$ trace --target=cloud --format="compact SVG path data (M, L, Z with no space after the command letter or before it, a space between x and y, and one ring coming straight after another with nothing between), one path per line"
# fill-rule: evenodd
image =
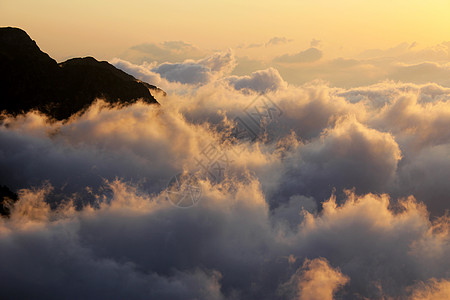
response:
M197 61L198 64L203 65L207 67L213 72L219 72L222 74L226 74L230 72L234 69L235 65L235 58L233 53L232 50L229 50L225 52L219 52L205 58Z
M9 297L60 298L121 298L125 295L130 298L140 298L147 295L161 299L232 299L237 297L248 299L272 299L280 297L280 288L284 293L294 292L301 299L330 299L332 294L371 298L404 296L416 280L426 280L428 276L441 278L449 267L446 258L448 232L435 230L449 225L444 220L430 224L423 206L410 199L404 202L402 211L396 214L388 208L389 200L387 196L368 195L361 197L350 194L344 205L338 206L333 198L325 202L323 212L317 215L306 213L297 233L288 231L284 237L270 226L268 209L257 183L238 184L236 192L229 193L203 182L204 199L196 208L189 210L176 209L165 200L163 195L152 197L123 182L115 181L106 186L112 193L96 209L88 207L78 211L67 205L53 212L44 201L47 187L37 191L21 190L20 200L10 219L1 223L0 248L3 280L0 284L4 295ZM18 287L26 283L28 288L24 290ZM430 271L429 265L437 266Z
M268 42L267 41L265 45L266 47L271 46L273 46L281 44L285 44L291 42L292 40L285 37L273 37Z
M303 84L315 80L324 80L335 86L348 88L375 84L385 80L393 80L418 84L435 83L445 86L449 85L448 63L450 59L449 42L444 42L431 47L421 47L415 43L403 43L388 49L369 49L359 55L353 56L334 57L323 60L324 54L320 48L320 41L313 39L310 48L295 54L287 54L275 56L271 61L261 58L258 63L264 68L273 67L277 69L285 80L291 84ZM244 60L244 64L237 66L235 75L243 75L255 71L255 62L250 65L246 65Z
M154 64L144 63L141 65L137 65L125 60L117 58L115 58L110 61L111 64L127 73L132 75L138 79L148 83L154 85L160 86L161 82L161 75L152 71L155 65Z
M450 63L442 64L430 62L424 62L422 63L415 64L409 65L403 64L399 64L395 66L393 72L388 76L392 79L396 80L400 80L408 82L423 83L438 82L442 84L448 85L450 81L446 79L450 77Z
M389 58L394 59L397 61L411 64L415 64L426 61L435 62L441 62L448 61L450 57L450 42L446 41L432 46L424 47L420 47L416 42L410 43L403 42L393 47L386 49L372 49L366 50L359 54L358 58L366 59L383 58Z
M319 138L298 148L295 155L289 159L298 162L288 167L287 175L283 180L274 198L278 198L277 202L281 202L284 197L289 197L295 193L320 199L327 197L333 187L339 191L356 187L361 193L384 191L396 176L397 165L401 158L401 152L399 147L392 135L368 128L352 118L344 118L336 123L334 127L325 129Z
M75 212L71 207L61 208L56 212L52 211L47 203L42 201L46 190L33 191L25 190L21 192L21 199L15 208L11 220L1 225L1 241L0 252L2 257L3 297L13 298L58 299L62 298L73 299L81 298L88 299L102 298L119 299L125 298L138 299L145 297L155 297L159 299L222 299L219 281L221 275L217 272L198 269L184 272L175 270L170 274L162 275L150 270L143 270L130 259L122 260L97 254L91 246L84 244L90 237L83 234L83 228L91 222L93 217L98 217L104 221L112 216L107 217L99 215L94 211ZM124 226L123 219L118 218L118 222ZM21 289L22 284L27 284L27 289Z
M169 83L193 84L191 85L204 84L209 82L213 79L222 76L231 72L236 65L234 56L231 50L224 52L219 52L212 55L196 61L189 60L179 63L164 63L160 64L154 63L144 63L140 65L133 64L125 60L115 58L110 62L118 68L130 73L137 78L152 84L155 84L169 90L174 86Z
M323 55L322 51L316 48L312 47L313 48L308 48L308 49L295 54L285 54L281 56L274 58L274 62L281 63L308 63L317 61L321 59Z
M167 62L176 62L183 61L187 59L198 59L203 57L208 53L191 44L183 41L167 41L160 43L146 43L134 46L123 53L120 58L124 59L136 64L141 64L145 62L156 62L160 63Z
M398 297L406 292L403 290L414 283L413 277L417 276L421 277L419 270L423 267L433 265L433 272L437 272L436 276L442 277L446 266L438 267L434 265L432 255L437 255L436 251L444 250L448 247L442 238L448 233L446 224L443 235L434 231L436 235L427 232L430 228L422 227L428 219L427 213L423 206L410 197L400 202L399 214L389 209L390 201L387 195L376 196L368 194L362 197L357 197L352 193L348 193L349 197L343 205L337 206L333 197L323 205L324 209L319 217L308 216L300 229L305 238L297 242L306 244L310 251L316 251L315 256L322 256L327 258L331 265L340 267L342 273L350 278L350 283L343 292L351 298L351 295L373 298L386 297ZM347 245L353 245L344 252L337 251L336 244ZM404 277L407 271L403 268L408 269L414 265L418 267L417 271L410 270L409 276ZM368 233L367 229L371 231L370 237L361 238ZM410 251L408 255L402 256L402 251ZM437 241L437 249L430 245ZM373 282L365 286L361 282ZM440 221L431 226L440 226ZM334 264L338 261L345 262L344 264ZM351 287L360 286L359 291ZM391 269L385 267L396 265Z
M380 57L389 57L398 56L404 53L410 49L412 48L413 44L412 44L404 42L392 47L384 50L380 49L370 49L366 50L359 54L359 57L364 59Z
M253 48L258 48L263 46L265 44L259 43L254 43L250 44L244 48L250 49Z
M244 48L249 49L265 47L270 47L285 44L292 42L294 40L283 37L279 37L275 36L267 41L266 43L253 43L246 45L241 45L237 48Z
M254 72L249 76L230 76L225 79L237 90L250 90L260 92L275 91L287 87L287 85L276 69L272 68L267 68L269 69Z
M319 60L312 64L294 64L294 59L290 56L285 59L279 60L285 56L282 56L275 59L273 64L280 72L287 82L297 84L303 84L317 79L324 80L337 87L353 88L359 86L364 86L378 83L387 80L392 80L419 84L434 83L445 86L450 85L448 67L448 63L436 62L424 62L408 64L400 62L391 58L368 60L349 59L345 58L339 58L328 60ZM281 62L286 60L286 63ZM288 64L287 62L293 62Z
M243 47L238 47L237 58L233 70L233 75L244 76L256 71L272 67L277 69L285 81L291 84L303 84L315 80L324 80L335 86L347 88L375 84L385 80L393 80L418 84L435 83L444 86L450 86L449 76L450 44L445 42L429 47L422 47L416 43L405 42L387 49L370 49L352 57L335 57L328 59L324 59L324 53L318 39L311 39L310 48L296 53L279 55L272 46L285 44L292 41L284 37L274 37L266 43L256 43ZM172 67L182 74L188 72L180 70L188 69L194 76L189 82L199 81L208 82L207 71L198 66L184 66L184 62L194 63L214 54L209 51L203 51L190 44L180 41L157 44L145 44L135 48L141 50L130 50L125 54L120 56L120 59L139 65L152 64L156 66L165 63L177 65ZM272 48L270 55L273 59L264 58L268 53L250 58L245 58L249 50L243 48L253 48L252 53L258 53L264 46ZM141 54L145 52L146 46L148 52L155 53L154 57L148 54L145 60ZM179 82L187 80L185 75L177 75L182 77Z
M301 212L308 212L313 214L317 213L318 209L317 203L313 197L307 197L300 195L292 195L287 203L283 203L277 207L273 211L273 219L277 222L276 226L288 226L292 229L295 229L303 220L304 214Z
M299 86L286 84L275 69L266 69L247 76L233 77L229 75L233 60L231 55L223 53L201 60L180 63L201 65L219 79L200 84L173 83L162 77L161 82L173 88L157 107L140 102L125 107L108 105L100 100L83 113L65 122L49 122L44 116L34 112L15 117L2 115L0 130L0 184L19 192L19 200L12 210L11 218L0 218L0 287L5 298L79 299L118 298L199 299L279 299L300 298L371 299L445 297L449 267L449 245L448 194L450 136L446 133L450 92L448 88L435 84L418 84L387 81L374 85L352 88L336 88L319 81ZM202 192L200 202L191 209L180 209L171 204L165 190L172 177L184 170L196 174ZM281 110L258 125L248 117L247 110L264 105ZM259 135L253 142L232 134L237 115ZM222 153L223 180L216 180L200 165ZM117 64L150 78L156 65L135 65L116 60ZM311 293L319 283L322 289Z
M318 258L317 259L311 260L306 259L301 269L298 270L291 278L287 286L291 285L297 295L291 298L293 299L304 300L334 300L333 296L335 292L349 281L349 278L342 274L340 270L336 270L331 267L326 259Z
M177 82L185 84L205 84L212 80L212 78L222 75L222 74L231 72L235 65L235 59L231 52L224 53L217 53L212 56L196 61L186 61L182 63L164 63L152 69L152 71L159 74L170 82Z
M236 66L233 70L232 74L235 75L241 76L246 75L252 72L260 70L267 69L268 65L267 63L261 60L249 58L248 56L245 56L241 57L236 57L236 61L237 65Z
M211 80L210 73L210 69L202 65L197 64L187 62L189 63L164 63L153 69L154 72L159 74L166 79L171 82L178 82L186 84L202 84L206 83Z
M421 283L417 284L413 290L413 293L411 299L414 300L432 300L445 299L450 297L450 281L446 280L437 280L433 278L426 283Z
M313 38L310 43L310 46L313 47L320 47L321 44L321 40L320 40Z
M273 141L280 141L279 145L268 144L256 152L250 149L242 153L244 160L235 160L231 167L241 171L249 167L264 179L270 202L285 203L295 194L314 198L318 203L329 195L334 186L338 190L355 187L359 192L388 192L400 197L409 196L418 179L422 187L414 193L436 214L447 206L442 199L449 190L443 182L446 174L432 171L432 165L447 165L445 153L450 139L445 133L449 93L446 89L435 85L396 84L388 82L362 89L335 89L319 83L302 87L289 86L267 93L268 98L276 104L283 114L268 128L256 128L261 137L266 136ZM0 163L3 169L2 183L14 188L22 188L49 179L58 189L65 186L66 193L75 192L85 186L99 187L103 178L113 179L117 176L132 181L146 180L146 188L155 192L185 166L195 166L195 159L207 144L221 138L221 133L206 130L210 126L223 128L225 115L229 121L238 116L245 117L245 110L255 99L256 95L250 90L237 90L224 81L183 90L184 94L173 94L161 99L164 114L159 117L161 110L140 104L123 108L108 109L99 103L78 119L66 124L47 125L42 117L34 114L16 119L4 119L5 126L0 132L3 141L1 149L6 157ZM164 169L164 176L157 176L153 166ZM166 134L182 143L171 143L163 137ZM429 174L430 180L419 179L419 172ZM195 146L191 151L179 152L186 145ZM428 153L434 153L435 162L426 159ZM285 165L277 155L282 155L286 162L296 162ZM411 93L417 93L417 100L411 101ZM76 148L78 143L89 147ZM407 106L403 113L395 112ZM151 129L157 128L159 135ZM41 149L36 152L27 149Z
M444 86L449 86L448 48L446 42L434 47L417 50L408 43L404 43L385 51L379 50L372 50L355 58L340 57L323 60L323 53L320 49L320 41L313 39L310 43L317 45L295 54L286 54L276 57L271 60L235 56L231 50L211 54L205 53L190 56L195 59L187 59L187 57L175 57L170 60L150 60L134 63L132 59L122 56L119 63L117 58L113 60L115 65L130 72L138 78L145 78L151 82L158 82L158 77L166 76L171 83L202 84L219 79L222 75L231 73L237 76L249 76L250 73L270 68L276 68L285 81L291 84L303 84L315 80L324 80L335 86L347 88L375 84L387 80L394 80L419 84L434 83ZM210 66L207 61L215 58L223 68L219 75L213 74L216 70L209 70ZM165 86L170 85L163 81L158 84ZM137 66L130 68L129 63ZM256 44L252 46L258 47L263 46Z

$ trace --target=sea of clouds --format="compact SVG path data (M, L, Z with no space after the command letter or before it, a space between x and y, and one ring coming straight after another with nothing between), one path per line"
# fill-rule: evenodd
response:
M10 299L249 299L445 299L450 297L450 232L448 211L450 204L450 89L434 83L420 84L387 81L355 88L338 88L320 80L300 85L287 84L276 68L271 67L242 76L230 74L237 63L233 51L225 51L198 59L173 62L136 64L118 58L111 61L115 66L165 90L168 96L155 95L161 106L141 102L128 106L109 106L100 99L86 111L63 122L51 122L37 111L16 117L4 115L0 127L0 183L19 191L19 200L12 209L10 218L0 218L0 288L4 297ZM174 206L165 190L174 175L185 172L196 174L201 193L195 206L185 209ZM211 148L227 158L221 176L211 176L200 163ZM253 129L254 139L241 139L233 134L240 121ZM256 109L266 114L264 120L256 124L249 118Z

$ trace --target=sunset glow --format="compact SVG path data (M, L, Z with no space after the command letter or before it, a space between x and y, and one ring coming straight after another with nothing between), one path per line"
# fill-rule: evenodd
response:
M0 0L0 282L0 299L293 300L450 300L450 1L442 0L421 1L241 0L200 1L162 0L102 1Z

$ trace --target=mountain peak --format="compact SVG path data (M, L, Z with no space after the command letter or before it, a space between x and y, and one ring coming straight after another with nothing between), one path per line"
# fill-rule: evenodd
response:
M105 61L97 61L94 57L73 58L59 64L47 54L41 51L35 41L32 40L26 32L19 28L5 27L0 29L0 90L2 95L0 102L0 111L5 111L12 114L17 114L36 109L58 120L66 119L75 114L87 108L97 98L102 98L110 103L130 104L140 99L148 103L159 104L150 91L157 92L162 91L156 87L138 80L132 76L116 68Z
M24 45L31 44L35 43L25 31L19 28L11 27L3 27L1 28L0 29L0 42L5 43L7 43L11 45L15 43L16 44L20 44Z

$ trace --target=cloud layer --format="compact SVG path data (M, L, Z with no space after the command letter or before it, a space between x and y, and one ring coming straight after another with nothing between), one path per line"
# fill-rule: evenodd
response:
M50 122L37 112L15 117L3 115L0 128L0 184L19 192L19 200L11 210L11 218L0 218L0 287L5 298L80 299L342 299L443 299L449 296L449 232L450 158L450 90L436 83L420 84L386 81L362 87L339 88L317 81L300 86L287 83L275 68L266 68L244 76L229 75L237 62L232 52L219 52L203 58L173 62L135 64L119 59L112 61L115 65L150 83L159 85L168 92L167 96L159 95L160 108L140 102L124 107L109 106L100 99L84 113L64 122ZM184 209L173 206L165 189L173 176L182 172L194 174L202 197L195 207Z

